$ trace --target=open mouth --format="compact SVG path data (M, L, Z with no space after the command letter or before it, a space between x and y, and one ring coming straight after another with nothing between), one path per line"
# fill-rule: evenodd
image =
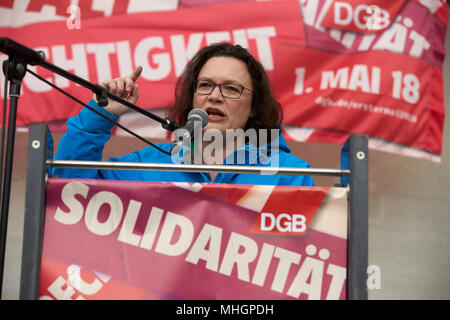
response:
M207 108L206 111L210 119L211 118L221 118L225 117L225 115L221 110L214 108Z

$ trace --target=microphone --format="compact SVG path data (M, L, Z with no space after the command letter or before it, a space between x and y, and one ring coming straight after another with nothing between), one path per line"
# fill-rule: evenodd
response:
M208 116L207 112L203 110L198 108L194 108L189 112L188 116L188 120L185 126L174 131L175 139L174 144L169 152L173 155L178 154L181 149L194 137L194 129L198 127L195 126L195 122L201 122L201 128L204 128L208 123Z

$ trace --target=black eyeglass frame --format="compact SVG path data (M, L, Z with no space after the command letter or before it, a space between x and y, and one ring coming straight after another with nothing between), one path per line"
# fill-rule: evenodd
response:
M235 83L225 83L219 84L209 80L196 79L198 80L194 80L193 86L194 92L195 94L204 95L210 95L215 89L217 85L221 94L224 98L231 99L235 100L240 98L241 97L244 90L250 91L253 95L253 91L239 84ZM222 89L222 85L233 85L237 86L241 88L241 91L238 97L232 98L234 97L229 97L223 94ZM201 93L197 92L197 84L199 81L206 82L213 84L213 86L210 92L208 93Z

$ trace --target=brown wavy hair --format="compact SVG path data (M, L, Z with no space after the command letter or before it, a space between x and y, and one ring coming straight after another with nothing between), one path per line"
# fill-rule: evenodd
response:
M278 101L274 98L271 92L269 79L262 65L250 54L248 50L239 45L233 45L229 43L217 43L205 47L198 51L196 55L191 59L178 79L175 89L175 102L173 107L169 109L169 118L175 121L182 127L186 124L188 114L192 108L194 89L194 82L197 78L204 64L212 57L230 57L238 59L246 64L251 78L253 90L251 109L251 115L244 129L273 129L280 128L282 124L283 113L282 108Z

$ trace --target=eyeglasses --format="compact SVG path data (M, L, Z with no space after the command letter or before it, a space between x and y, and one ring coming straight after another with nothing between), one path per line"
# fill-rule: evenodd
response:
M206 80L195 80L194 83L194 89L195 93L203 95L207 95L211 94L214 90L217 85L223 97L231 99L239 99L243 93L244 89L249 91L253 93L254 92L238 84L229 83L223 84L219 84Z

